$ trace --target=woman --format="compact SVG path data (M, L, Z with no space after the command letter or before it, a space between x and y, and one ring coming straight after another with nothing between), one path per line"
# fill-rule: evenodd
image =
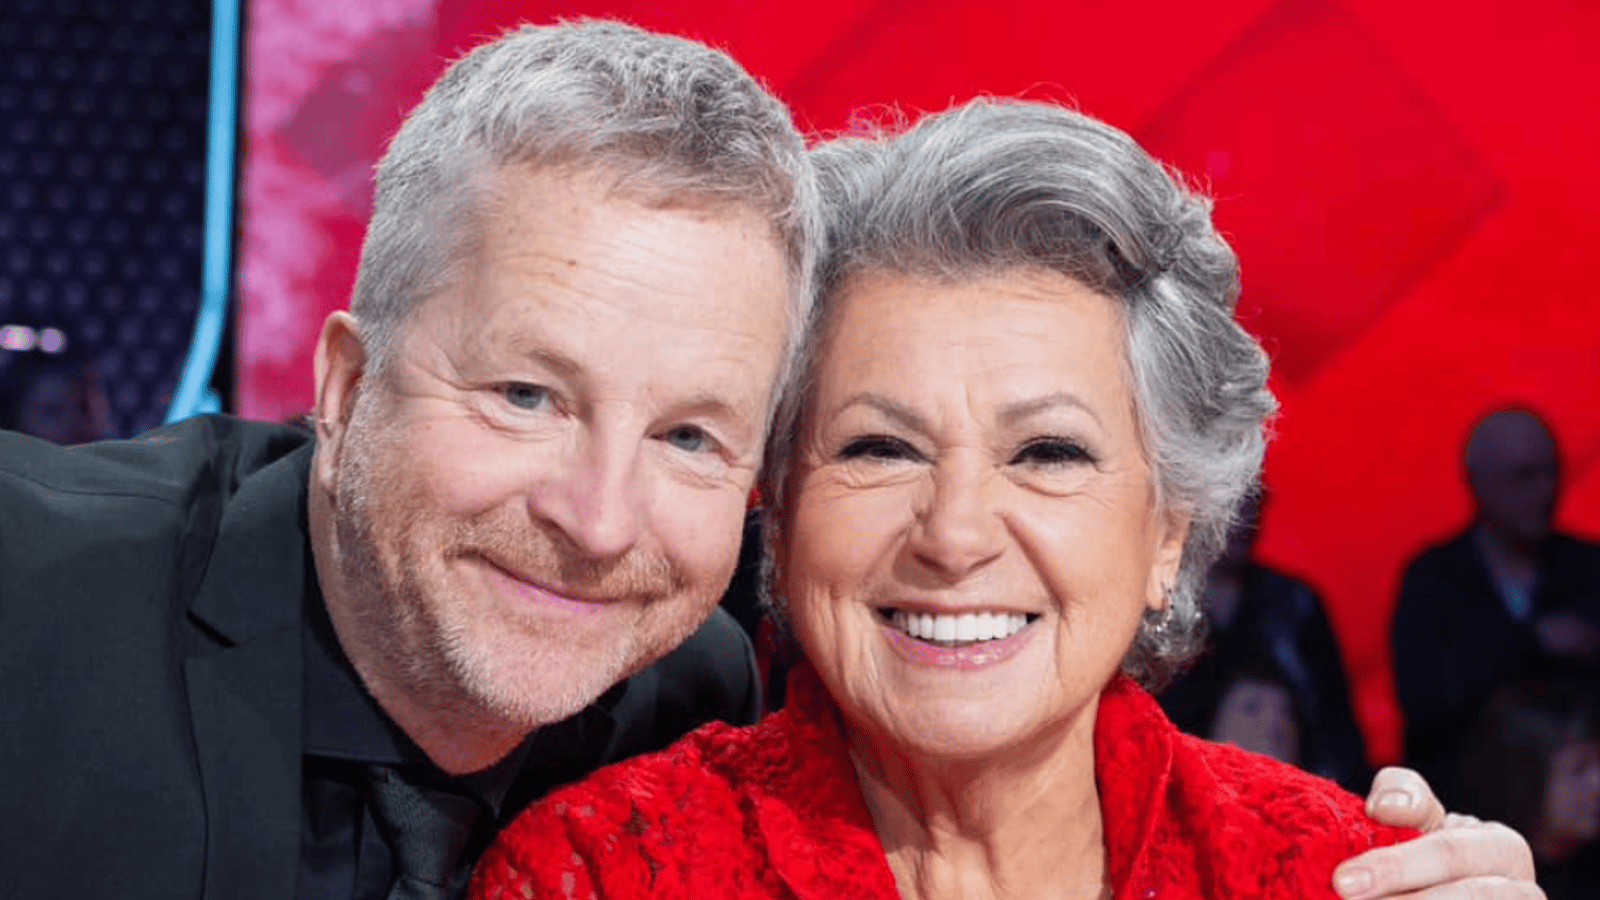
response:
M773 604L803 652L784 711L747 730L711 726L658 755L614 767L552 795L506 830L477 870L477 897L1235 897L1328 896L1335 862L1404 834L1368 821L1357 799L1284 765L1177 734L1141 686L1160 685L1186 659L1197 638L1196 590L1241 497L1255 483L1271 401L1263 351L1231 318L1237 287L1235 257L1212 229L1207 203L1189 194L1123 134L1084 116L1040 104L978 102L924 121L896 139L835 142L816 153L834 208L817 325L800 386L780 404L765 480Z

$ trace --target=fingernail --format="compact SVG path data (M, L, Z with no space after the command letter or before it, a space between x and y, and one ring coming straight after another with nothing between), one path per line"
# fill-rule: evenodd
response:
M1388 790L1379 794L1376 800L1376 806L1380 808L1396 808L1411 809L1415 804L1415 798L1410 792L1399 790Z
M1358 867L1338 871L1335 878L1335 887L1338 893L1349 900L1357 900L1373 887L1373 875L1369 869Z

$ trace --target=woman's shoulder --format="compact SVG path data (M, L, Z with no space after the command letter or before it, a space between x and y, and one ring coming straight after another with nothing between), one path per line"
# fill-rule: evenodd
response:
M707 891L743 894L756 891L771 867L760 836L765 799L792 793L795 782L809 781L799 761L815 758L804 745L821 739L818 728L787 711L770 716L755 725L737 728L718 722L701 727L665 749L602 768L582 780L550 792L502 830L477 867L472 895L477 900L550 896L574 897L689 896Z
M1331 872L1341 861L1375 847L1395 843L1416 835L1414 831L1381 825L1367 816L1363 800L1329 780L1262 755L1180 734L1174 742L1173 785L1189 813L1183 827L1203 826L1209 851L1244 880L1331 893Z
M599 769L584 779L551 792L504 827L475 870L473 898L546 896L587 897L646 896L663 886L659 883L691 852L701 859L724 846L737 847L743 828L737 785L726 768L715 764L739 746L753 741L764 725L736 728L718 722L705 725L664 749Z
M1183 734L1170 723L1147 693L1126 679L1120 679L1103 695L1097 729L1097 768L1111 861L1117 873L1143 887L1172 888L1187 886L1206 896L1250 897L1295 896L1332 898L1331 875L1336 864L1367 849L1405 839L1413 832L1381 826L1366 816L1362 800L1330 781L1264 756Z
M1261 754L1179 733L1174 740L1174 775L1211 794L1219 804L1227 806L1242 823L1259 822L1261 828L1289 835L1319 833L1374 833L1382 829L1366 816L1362 800L1329 780Z

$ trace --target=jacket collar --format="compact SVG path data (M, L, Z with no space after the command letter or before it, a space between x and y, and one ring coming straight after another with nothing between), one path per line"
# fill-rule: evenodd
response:
M207 639L184 662L194 736L207 813L207 845L204 895L263 899L293 896L298 860L301 739L301 599L316 583L306 532L305 499L312 447L309 443L249 471L216 473L225 485L238 478L231 495L224 494L216 534L200 585L190 608L190 619Z
M892 874L847 751L837 709L811 666L801 663L790 677L788 706L776 715L788 720L767 732L775 738L756 748L741 744L741 753L757 752L771 761L754 767L774 774L753 787L756 816L775 870L799 900L845 897L898 897ZM1108 876L1117 898L1147 900L1139 886L1157 882L1151 865L1162 808L1169 797L1175 731L1152 698L1132 680L1119 673L1102 692L1095 727L1096 774L1101 801Z
M757 765L773 776L753 787L755 812L775 870L799 900L829 900L841 897L898 897L893 875L860 788L857 774L847 752L837 710L811 667L803 662L790 674L786 707L774 716L788 720L769 732L778 739L741 749L767 758Z
M1165 813L1164 805L1172 794L1173 742L1177 733L1152 697L1126 675L1117 674L1101 694L1095 726L1095 769L1103 822L1108 877L1117 898L1144 898L1138 886L1153 882L1156 874L1151 869L1152 851L1158 842L1156 830Z

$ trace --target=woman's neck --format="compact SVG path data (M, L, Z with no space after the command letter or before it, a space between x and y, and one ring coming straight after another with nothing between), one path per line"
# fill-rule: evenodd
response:
M850 752L900 894L906 900L1014 898L1065 898L1093 900L1109 896L1100 803L1095 781L1093 739L1095 708L1094 703L1059 733L1043 734L1028 747L1005 751L1007 759L932 760L889 743L850 733Z

